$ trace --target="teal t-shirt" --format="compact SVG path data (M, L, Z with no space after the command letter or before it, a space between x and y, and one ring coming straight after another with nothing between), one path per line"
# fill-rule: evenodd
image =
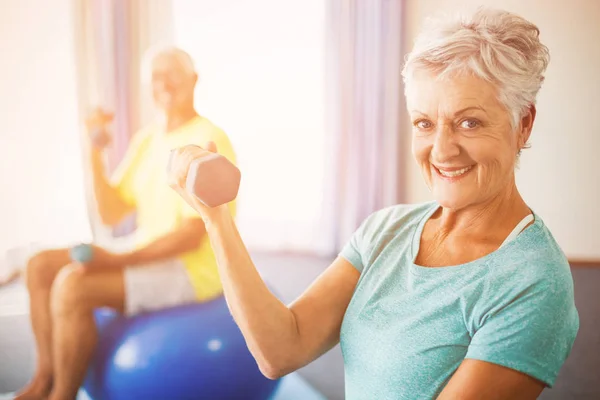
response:
M481 360L518 370L552 386L561 367L570 352L579 327L579 317L575 307L572 276L566 258L542 220L536 214L534 222L512 241L489 255L462 265L437 268L427 268L414 264L424 223L439 207L436 202L409 206L395 206L378 211L366 219L340 254L362 273L345 315L341 329L340 340L344 359L347 400L432 399L439 395L464 358Z

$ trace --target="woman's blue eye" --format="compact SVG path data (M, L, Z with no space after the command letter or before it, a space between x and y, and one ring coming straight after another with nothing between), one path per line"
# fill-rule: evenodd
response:
M460 127L466 129L473 129L479 126L479 121L472 119L466 119L468 120L464 120L460 123Z
M423 120L419 120L421 121L417 121L415 125L420 129L428 129L432 127L432 123L429 121Z

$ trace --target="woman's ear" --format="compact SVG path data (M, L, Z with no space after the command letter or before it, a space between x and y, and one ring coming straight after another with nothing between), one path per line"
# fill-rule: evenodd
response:
M536 116L536 109L535 105L530 105L527 111L520 121L520 128L518 142L518 148L519 152L524 148L525 148L529 140L532 130L533 126Z

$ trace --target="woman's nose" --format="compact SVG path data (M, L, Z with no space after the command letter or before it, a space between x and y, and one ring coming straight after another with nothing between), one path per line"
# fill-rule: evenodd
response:
M451 128L446 125L441 125L436 129L432 150L432 159L441 164L446 162L459 155L460 153L460 147L457 142L457 139Z

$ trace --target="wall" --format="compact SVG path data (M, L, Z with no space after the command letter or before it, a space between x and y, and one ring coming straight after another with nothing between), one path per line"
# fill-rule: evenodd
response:
M0 6L0 53L2 57L0 64L0 191L0 255L9 247L31 241L40 241L46 243L59 243L88 238L89 232L83 187L82 163L77 116L71 6L71 0L55 0L50 7L44 0L23 0L19 1L3 1Z
M517 174L517 183L526 201L544 220L569 258L600 260L600 241L597 234L597 228L600 223L600 162L597 152L600 148L600 119L596 116L600 110L600 46L595 42L600 36L600 2L591 0L572 0L567 2L559 0L455 0L451 2L440 0L407 0L406 48L410 49L423 19L438 11L452 11L462 7L489 5L515 12L537 24L541 32L541 39L550 48L551 60L544 84L538 97L538 114L531 140L532 148L525 151L521 159L521 167ZM415 202L430 199L430 195L421 178L420 172L407 151L408 202ZM410 137L408 123L405 137Z

